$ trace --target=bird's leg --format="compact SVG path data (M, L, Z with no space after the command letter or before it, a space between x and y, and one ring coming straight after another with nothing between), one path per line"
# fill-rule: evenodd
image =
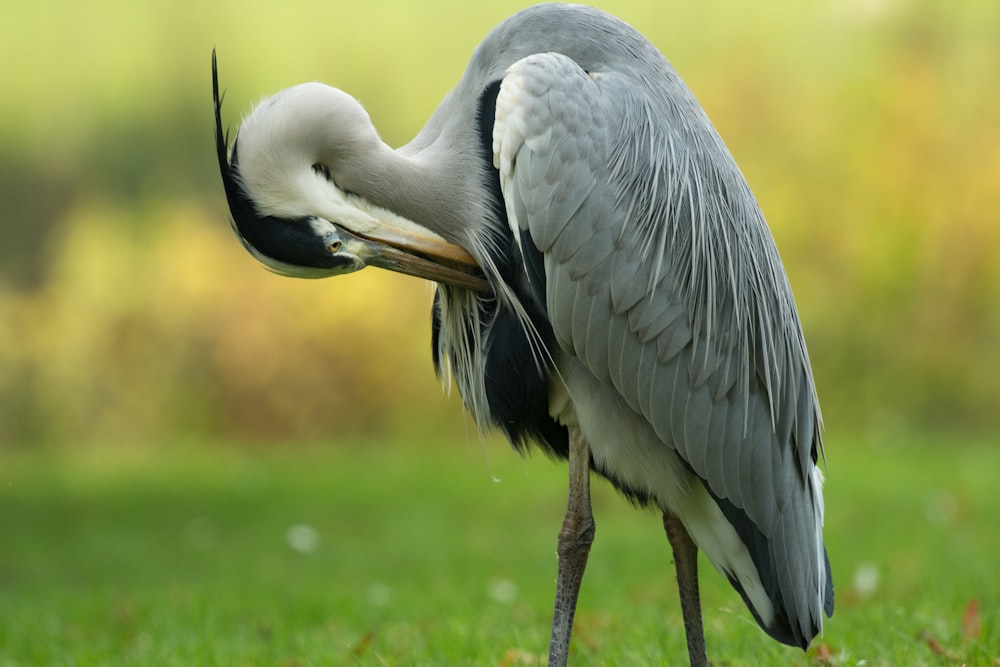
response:
M697 568L698 550L680 519L668 512L664 512L663 519L665 530L673 551L690 663L691 667L707 667L708 664L704 636L699 591Z
M566 515L558 537L558 575L548 663L549 667L563 667L567 664L569 646L577 600L595 530L591 507L589 486L590 464L589 446L576 428L570 428L569 451L569 491Z

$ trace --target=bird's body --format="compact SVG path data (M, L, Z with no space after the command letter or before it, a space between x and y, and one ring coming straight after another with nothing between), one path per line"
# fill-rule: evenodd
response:
M656 507L697 545L740 593L762 628L780 641L805 648L822 627L822 615L832 613L833 591L822 538L819 410L802 333L789 286L764 218L733 159L690 91L655 47L629 26L599 10L569 5L543 5L522 11L495 28L476 50L462 79L411 143L393 152L380 141L360 105L343 93L310 83L281 93L247 117L227 162L224 143L219 153L236 227L255 255L283 273L332 275L372 264L423 275L373 258L373 241L406 249L410 233L431 230L413 254L444 267L427 275L439 281L433 309L435 365L454 376L465 403L482 427L499 426L519 449L533 442L555 456L570 458L570 509L559 543L572 594L557 606L555 628L565 623L565 643L593 529L585 477L592 468L637 503ZM348 267L339 235L346 229L357 254ZM333 259L311 259L325 245ZM279 238L271 228L286 222Z

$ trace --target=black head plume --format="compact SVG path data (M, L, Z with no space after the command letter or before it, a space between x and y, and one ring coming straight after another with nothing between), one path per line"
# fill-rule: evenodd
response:
M252 202L238 182L237 153L235 143L231 157L227 155L228 133L223 131L221 116L221 107L224 96L220 96L217 67L216 51L212 50L212 79L216 148L220 171L231 215L234 230L245 245L250 242L247 236L261 222Z

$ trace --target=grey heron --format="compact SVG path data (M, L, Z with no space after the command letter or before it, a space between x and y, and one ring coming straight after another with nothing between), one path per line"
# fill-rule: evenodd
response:
M475 50L464 74L412 142L395 150L383 143L363 107L345 92L314 82L291 87L262 102L244 119L231 146L223 133L214 53L213 80L218 158L235 231L252 255L279 274L302 277L334 276L372 265L434 280L432 347L436 370L452 376L480 428L498 427L519 451L533 444L569 463L569 499L558 543L558 568L549 665L566 664L577 598L595 528L590 506L589 473L596 472L638 505L659 509L673 553L691 665L707 665L697 578L698 548L737 591L762 629L780 642L806 649L833 611L833 586L822 534L821 416L806 348L788 279L759 206L725 145L688 87L657 49L630 25L591 7L547 3L520 11L492 30Z

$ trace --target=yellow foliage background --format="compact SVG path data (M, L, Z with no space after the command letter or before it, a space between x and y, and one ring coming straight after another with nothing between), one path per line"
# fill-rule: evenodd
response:
M3 446L202 437L272 441L381 433L461 433L458 399L445 400L430 366L430 288L419 281L372 271L328 281L292 281L258 268L232 235L214 158L208 58L217 47L226 101L224 115L233 128L253 101L302 80L322 80L347 90L364 102L386 142L398 146L413 136L463 70L471 51L487 31L524 2L292 2L277 4L167 2L36 2L0 10L0 342L0 442ZM997 433L1000 423L1000 4L987 0L853 0L667 3L622 1L601 4L641 30L666 54L698 96L737 159L768 217L796 294L829 427L881 431L959 430Z

